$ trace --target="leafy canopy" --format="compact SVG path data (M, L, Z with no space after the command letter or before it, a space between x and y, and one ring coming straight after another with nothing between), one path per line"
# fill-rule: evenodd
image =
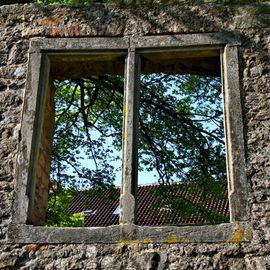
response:
M55 195L49 199L48 205L47 216L48 216L46 224L47 226L62 227L83 227L84 225L84 214L80 213L73 214L69 214L69 208L75 194L75 189L71 189L67 188L69 189L64 189L58 190L57 194L53 194Z
M139 161L140 169L154 174L161 187L155 195L159 197L164 205L170 205L184 216L189 215L198 211L211 223L223 222L226 218L216 213L211 213L205 206L209 198L209 194L219 200L224 198L224 181L226 177L222 106L221 101L221 85L220 78L190 75L160 74L141 75L140 82L141 86L139 120ZM77 80L55 81L55 131L53 144L52 179L64 187L81 188L111 187L122 164L116 161L120 160L122 140L123 96L124 82L122 76L110 75L101 75ZM170 196L167 189L175 182L192 183L189 188L190 197L177 199ZM199 204L192 199L199 194L201 198ZM185 189L185 184L177 187Z

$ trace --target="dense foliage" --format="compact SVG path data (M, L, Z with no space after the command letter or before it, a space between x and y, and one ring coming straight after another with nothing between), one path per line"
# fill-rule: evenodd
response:
M47 215L48 216L46 224L47 226L62 227L83 227L84 225L84 217L83 213L69 214L69 208L73 198L74 198L75 190L70 188L66 188L64 189L59 189L57 193L53 194L53 195L49 200L48 206Z
M225 173L224 143L223 138L223 123L221 97L220 89L221 85L219 79L207 77L186 75L175 75L155 74L153 75L143 76L141 80L141 94L140 127L141 132L139 149L141 163L150 171L153 167L157 170L159 178L162 182L181 181L202 181L207 182L224 177Z
M160 196L165 205L169 205L183 215L188 215L197 211L201 212L210 223L217 223L225 219L216 213L210 213L205 207L209 194L218 200L224 198L224 181L226 174L221 95L221 84L219 78L188 75L171 75L161 74L141 75L141 86L139 120L139 158L140 170L149 171L162 186L166 186L166 191L162 190L154 196ZM55 82L56 96L55 100L56 120L54 139L52 171L52 179L62 186L80 188L106 187L113 186L117 171L121 169L120 159L122 140L123 90L123 78L119 76L103 75L84 79ZM193 183L189 188L189 195L194 196L201 196L200 205L195 203L191 198L172 199L168 194L168 186L175 182ZM177 188L186 188L183 184Z
M110 163L120 158L114 151L121 149L122 120L123 92L123 79L118 76L105 76L95 77L73 81L55 82L56 91L55 106L56 112L55 116L56 122L53 145L52 178L62 186L67 186L80 188L112 186L115 176L115 168ZM82 165L85 158L88 166Z

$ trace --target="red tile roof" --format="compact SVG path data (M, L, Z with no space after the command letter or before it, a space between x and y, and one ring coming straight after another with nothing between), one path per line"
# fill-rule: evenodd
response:
M188 184L175 184L166 187L162 186L161 196L159 191L161 187L160 185L138 185L137 224L143 226L155 226L168 224L171 225L195 225L209 223L199 210L189 215L184 216L174 210L177 203L182 204L191 199L193 205L201 205L210 211L214 211L227 218L229 218L229 208L227 196L227 190L224 185L223 198L216 199L213 195L208 194L203 197L203 193L201 190L195 192L191 189L192 185ZM72 202L69 213L74 213L83 212L87 210L91 210L85 216L85 225L91 227L99 227L119 224L119 214L114 213L119 206L119 200L120 192L119 188L111 189L105 189L82 191L78 191Z

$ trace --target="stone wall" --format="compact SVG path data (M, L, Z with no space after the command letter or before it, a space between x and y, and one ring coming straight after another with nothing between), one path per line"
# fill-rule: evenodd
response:
M0 208L0 269L270 269L270 131L270 73L269 67L270 59L270 2L251 4L226 5L208 1L202 2L198 5L183 1L179 4L143 6L129 6L96 4L89 6L46 6L29 4L4 6L0 6ZM11 243L7 238L8 226L11 222L16 177L15 173L16 163L20 162L17 157L18 143L20 139L20 130L21 116L27 71L29 41L30 37L49 37L53 38L70 37L99 37L198 33L219 32L224 31L240 34L242 39L240 50L240 67L246 159L246 171L248 180L251 234L251 242L241 242L241 236L228 243L178 243L172 239L167 243L158 243L122 242L118 244L35 244L31 243L25 244Z

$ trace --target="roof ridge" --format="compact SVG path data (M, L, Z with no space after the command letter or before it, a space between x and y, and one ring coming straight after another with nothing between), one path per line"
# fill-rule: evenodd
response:
M179 181L179 182L164 183L160 184L162 183L152 183L138 184L138 187L143 187L154 186L152 187L157 186L166 185L170 186L168 185L186 184L191 184L191 182L187 182L183 181L184 182ZM91 188L87 189L79 189L76 191L80 192L84 192L90 190L94 190L92 189L96 190L97 188ZM112 188L116 189L120 189L122 187L120 186L113 186ZM110 189L110 187L101 188L102 187L98 188L98 189L102 189L102 190L106 189Z

